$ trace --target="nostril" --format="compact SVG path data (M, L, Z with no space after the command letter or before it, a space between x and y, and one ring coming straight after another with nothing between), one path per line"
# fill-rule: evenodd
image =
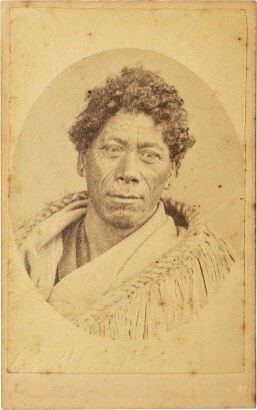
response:
M123 175L125 176L119 176L116 178L117 182L125 183L129 183L136 184L140 181L135 177L132 177L128 175Z
M139 182L137 178L128 178L127 181L128 182L135 184L137 184Z

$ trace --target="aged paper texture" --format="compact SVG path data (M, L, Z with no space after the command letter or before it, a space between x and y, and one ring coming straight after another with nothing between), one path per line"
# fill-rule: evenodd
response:
M247 408L255 406L255 361L254 354L255 310L254 232L255 226L255 2L250 2L17 2L2 2L2 65L3 255L2 293L3 297L3 408Z

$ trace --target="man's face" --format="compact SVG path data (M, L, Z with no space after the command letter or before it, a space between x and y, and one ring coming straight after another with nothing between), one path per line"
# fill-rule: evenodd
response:
M132 114L120 112L109 120L99 135L93 142L89 149L82 156L80 161L86 175L89 198L99 216L107 223L119 229L136 229L146 221L153 214L160 199L165 185L169 178L171 171L171 165L168 146L163 140L161 127L155 125L151 117L143 114Z

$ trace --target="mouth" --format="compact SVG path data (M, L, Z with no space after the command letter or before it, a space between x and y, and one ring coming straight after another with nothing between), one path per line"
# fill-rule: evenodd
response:
M134 195L118 194L108 194L108 196L115 199L126 200L143 200L143 197L141 196Z

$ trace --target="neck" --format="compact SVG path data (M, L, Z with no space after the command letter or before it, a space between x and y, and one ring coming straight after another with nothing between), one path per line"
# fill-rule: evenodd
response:
M138 228L123 229L119 229L112 226L104 221L97 213L89 198L86 218L85 219L85 225L86 233L90 251L90 259L92 260L99 256L121 241L137 229Z

